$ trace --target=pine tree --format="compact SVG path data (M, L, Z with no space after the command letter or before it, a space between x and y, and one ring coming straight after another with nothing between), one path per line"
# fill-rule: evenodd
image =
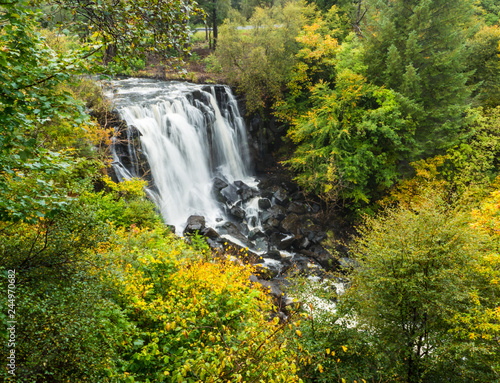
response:
M368 79L379 86L385 86L399 93L407 114L412 118L417 127L415 135L416 145L412 152L413 159L430 156L443 151L458 140L458 133L471 91L465 84L470 75L467 71L467 33L471 30L473 11L472 0L368 0L370 15L363 32L367 48L365 59L368 66Z

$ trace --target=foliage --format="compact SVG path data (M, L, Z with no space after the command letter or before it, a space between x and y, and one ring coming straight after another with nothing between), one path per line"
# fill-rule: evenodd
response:
M107 371L112 372L119 359L117 351L126 326L122 313L117 306L104 297L104 288L94 276L93 268L100 262L95 254L98 244L106 239L109 234L108 228L96 219L95 207L77 199L70 202L65 210L54 216L40 218L34 223L16 222L0 222L0 268L2 272L2 287L6 281L5 270L15 270L16 276L15 300L16 320L16 381L23 382L67 381L72 380L106 381ZM5 293L1 298L3 308L7 297ZM2 369L1 373L5 378L6 370Z
M0 10L0 22L3 26L4 32L0 34L0 80L3 85L0 94L1 111L0 116L0 152L3 156L14 147L20 147L20 154L25 158L33 151L34 141L23 137L24 133L56 117L71 122L74 126L84 122L85 116L81 107L65 92L51 92L58 84L70 78L69 72L76 74L81 73L85 68L82 58L88 54L85 50L77 52L70 51L63 55L58 53L46 45L45 41L35 28L35 14L29 11L26 1L16 1L12 3L3 4Z
M351 65L362 52L355 40L349 39L340 47L328 34L323 38L318 31L319 25L305 26L305 32L298 40L305 45L298 55L300 60L295 69L290 98L281 104L281 115L292 115L292 126L287 134L298 146L292 158L284 162L298 172L297 181L307 190L322 194L327 200L351 199L355 202L368 202L376 191L377 187L382 188L391 186L397 176L397 164L408 143L411 139L411 131L408 127L408 122L404 120L394 92L369 84L363 74L363 67ZM332 84L317 79L333 62L335 70L330 76ZM296 102L304 97L304 89L309 96L307 101ZM288 112L289 108L299 112L297 117Z
M500 109L498 108L486 109L481 108L470 110L468 115L467 124L464 129L466 133L467 139L455 147L451 148L448 152L449 164L442 172L451 183L462 193L467 189L474 187L485 190L498 174L499 169L498 156L500 149L500 138L498 130L498 124L500 121Z
M289 2L282 6L276 6L268 8L257 8L248 22L252 29L238 30L242 20L241 14L232 13L220 30L220 36L216 52L216 56L229 82L236 85L239 91L245 94L246 98L247 113L265 109L269 105L281 95L287 77L292 67L297 46L295 39L312 9L305 6L303 2Z
M475 85L474 91L472 95L475 99L475 104L491 107L497 106L500 102L499 76L500 70L499 48L500 40L500 28L497 25L493 26L485 26L478 31L468 42L468 56L469 58L467 66L469 72L473 73L468 81L468 85Z
M146 199L146 195L144 190L147 186L147 182L139 179L126 180L117 184L108 177L103 177L104 184L111 190L108 193L104 192L88 195L89 200L96 204L100 209L97 215L97 220L105 222L111 222L118 227L131 228L129 227L150 228L154 227L162 221L156 211L155 205L150 201Z
M240 381L293 382L298 381L292 356L287 352L285 344L276 341L276 334L284 328L275 321L268 322L269 300L263 292L251 286L249 279L252 270L231 261L207 261L194 252L187 244L173 237L162 234L163 229L158 228L154 231L134 229L125 235L117 236L108 246L108 252L102 255L110 265L109 282L117 292L116 299L129 314L130 320L137 324L139 331L135 337L127 341L126 368L137 380L184 382Z
M106 54L112 58L117 54L120 60L126 59L131 53L143 55L147 52L154 52L176 60L180 53L185 54L190 51L188 23L191 17L200 12L195 1L158 1L153 3L146 1L92 1L70 0L51 0L46 4L53 5L53 13L63 9L72 15L72 19L65 22L67 28L72 20L80 28L85 25L92 37L107 48Z
M359 267L355 268L352 275L352 285L344 301L350 303L356 315L358 329L372 335L373 347L379 355L385 355L383 377L408 382L467 381L475 379L482 381L493 381L495 377L494 367L472 351L476 349L473 342L452 336L454 329L459 326L456 318L474 307L474 297L481 285L475 267L491 246L490 239L469 229L470 217L468 213L454 209L442 202L439 194L428 194L425 198L421 198L418 204L391 209L378 218L368 218L365 226L361 228L355 252Z
M468 0L459 0L451 2L446 0L405 1L369 0L369 19L364 36L366 43L364 61L368 67L367 74L368 80L379 86L384 86L398 93L405 111L416 123L416 146L412 148L412 158L417 159L441 153L458 141L464 111L467 107L470 90L466 83L471 74L468 70L467 39L473 31L472 2Z

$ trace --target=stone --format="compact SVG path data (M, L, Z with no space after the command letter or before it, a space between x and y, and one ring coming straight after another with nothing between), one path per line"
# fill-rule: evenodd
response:
M281 261L281 255L279 251L277 250L269 250L263 257L273 259Z
M200 232L203 236L211 238L216 238L220 237L219 233L214 229L210 227L209 227L202 229Z
M222 189L226 188L228 185L228 183L227 183L221 179L217 177L215 177L213 183L213 188L220 191Z
M230 208L229 213L234 217L241 221L245 219L246 214L244 210L238 206L234 206Z
M243 182L241 181L235 181L234 184L238 189L236 192L241 197L242 201L246 201L260 194L258 190L250 187Z
M296 202L291 202L287 209L287 212L292 213L294 213L300 215L304 214L307 212L307 208L302 203Z
M272 217L277 219L281 221L282 220L286 217L286 209L283 207L279 205L273 205L268 211L268 212L271 216Z
M249 240L253 240L257 238L262 238L267 236L259 229L255 228L249 231L248 238Z
M285 217L281 223L281 226L284 232L292 234L297 236L300 234L300 230L301 220L297 214L293 213Z
M295 240L295 236L293 234L287 236L281 240L277 247L278 247L279 250L283 250L287 249L291 247Z
M289 196L287 192L284 188L280 187L279 187L277 191L275 192L273 196L276 203L280 205L285 206L288 204L289 200Z
M229 222L227 222L222 225L216 227L221 235L225 234L230 236L236 239L241 242L246 246L249 246L250 244L246 236L242 234L238 228L235 223ZM222 237L221 240L223 240Z
M188 218L186 227L183 232L183 235L194 234L196 231L201 232L205 227L205 218L202 216L193 215Z
M269 293L272 296L279 299L283 296L283 293L280 288L277 282L262 280L258 280L258 281Z
M270 208L271 206L271 201L267 198L260 198L258 202L258 205L260 209L265 210Z

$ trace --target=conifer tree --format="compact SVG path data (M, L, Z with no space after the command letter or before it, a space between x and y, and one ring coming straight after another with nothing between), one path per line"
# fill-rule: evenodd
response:
M412 153L413 159L432 155L440 152L456 142L464 111L469 100L470 89L465 85L471 73L467 71L467 35L472 29L473 6L471 0L368 0L370 15L363 32L367 47L365 61L368 66L368 79L378 85L387 87L399 93L407 114L412 118L416 125L415 139L417 144Z

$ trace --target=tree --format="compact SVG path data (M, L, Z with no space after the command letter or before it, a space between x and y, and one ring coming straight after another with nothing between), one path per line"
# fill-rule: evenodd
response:
M494 26L484 26L469 40L467 45L469 58L467 66L469 72L473 73L468 80L468 85L474 86L474 90L472 94L474 104L489 107L494 107L500 104L500 60L499 55L500 33L500 28L496 25Z
M364 61L368 67L367 76L369 80L380 86L384 86L399 93L406 112L417 123L416 144L412 154L413 159L442 152L457 141L464 111L468 106L470 91L466 84L470 74L467 70L467 38L471 30L473 9L471 0L448 1L444 0L394 0L370 0L368 4L370 12L363 36L366 40L366 53Z
M294 62L294 55L298 49L295 38L306 21L308 13L313 13L312 9L305 6L304 2L290 2L283 6L276 6L269 8L256 8L254 13L249 22L251 29L243 30L237 29L245 19L238 13L234 12L221 28L221 33L218 47L215 54L230 83L237 85L239 91L245 94L247 100L246 104L248 113L265 109L281 96L286 81Z
M80 30L82 23L93 33L93 37L97 39L107 48L107 53L112 56L116 54L127 55L132 52L142 54L149 52L157 53L164 57L176 60L190 51L188 23L191 17L200 12L194 0L176 1L159 0L152 2L143 0L139 1L121 0L90 0L49 0L48 4L67 11L73 16L78 18L78 26Z
M349 199L360 205L367 202L381 190L392 185L398 175L397 166L399 159L412 137L411 125L402 116L399 104L393 91L368 83L360 59L364 52L356 37L351 35L341 46L329 34L323 35L320 23L304 27L304 33L297 39L304 46L297 55L297 63L292 73L292 80L289 84L289 93L285 100L277 105L279 116L292 122L288 135L298 146L292 158L285 163L298 172L297 181L307 190L318 193L328 200Z
M215 50L217 46L218 32L218 27L223 21L226 18L231 7L231 0L202 0L198 2L200 6L204 11L207 16L206 21L206 26L210 26L212 30L213 42L210 38L209 43L210 48Z
M356 243L355 253L358 264L352 274L352 285L345 298L353 305L358 329L372 335L373 346L385 359L382 375L398 381L413 382L445 382L496 381L495 372L488 360L483 360L482 352L475 353L481 342L474 344L474 340L453 336L454 329L461 326L459 319L475 307L474 301L483 279L478 277L476 265L492 248L489 238L470 229L470 213L447 205L439 194L431 190L410 205L391 209L378 218L368 218Z

